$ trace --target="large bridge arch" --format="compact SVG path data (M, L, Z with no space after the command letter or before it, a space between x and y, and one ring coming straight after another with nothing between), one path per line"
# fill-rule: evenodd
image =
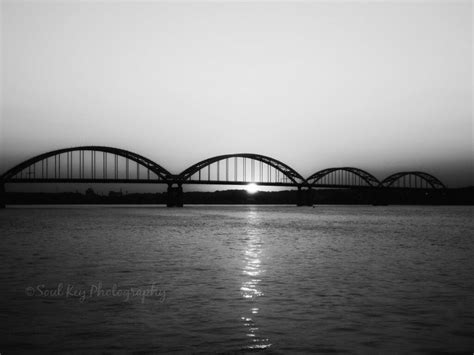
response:
M202 183L223 184L247 184L253 182L268 186L299 186L305 183L305 179L297 172L292 168L278 160L267 156L249 153L237 153L235 154L220 155L203 160L189 167L179 174L178 178L181 183L196 184ZM213 167L214 171L210 172Z
M337 167L333 168L329 168L318 171L306 179L307 183L312 187L323 186L340 186L375 187L379 185L380 181L373 175L361 169L352 167Z
M141 180L151 180L149 182L166 181L171 174L164 168L153 161L136 153L122 149L104 146L79 146L77 147L67 148L50 151L36 156L26 160L10 169L0 176L1 183L16 182L112 182L119 180L128 182L139 181L141 167L147 170L146 177ZM125 166L126 170L124 179L119 179L117 172L119 156L125 160ZM136 163L136 171L137 179L132 179L129 175L129 161ZM109 153L112 157L112 163L114 170L112 176L107 176L108 163L110 160ZM102 168L103 175L100 178L96 172ZM150 178L149 172L155 174L156 178ZM91 173L86 175L85 164ZM102 157L97 158L97 153L103 153ZM102 167L98 166L97 160L100 160ZM61 168L61 157L63 165ZM91 153L86 155L85 152ZM75 160L73 164L73 157Z
M409 171L407 172L401 172L395 173L387 177L382 181L381 180L380 186L384 187L399 188L411 188L420 189L424 188L441 189L445 189L446 187L439 179L432 175L424 172L418 171Z

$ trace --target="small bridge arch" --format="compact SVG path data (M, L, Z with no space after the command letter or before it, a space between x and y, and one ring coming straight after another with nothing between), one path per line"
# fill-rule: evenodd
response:
M446 189L446 187L439 179L432 175L424 172L416 171L411 171L407 172L399 172L391 175L385 178L380 184L382 187L389 188L420 189Z
M309 177L306 180L309 186L314 187L375 187L380 184L379 180L371 174L361 169L352 167L337 167L320 170Z

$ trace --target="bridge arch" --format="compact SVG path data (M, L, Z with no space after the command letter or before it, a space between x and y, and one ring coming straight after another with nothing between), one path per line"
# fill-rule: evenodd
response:
M375 187L380 184L379 180L371 174L361 169L352 167L336 167L334 168L329 168L318 171L306 179L307 183L311 186L360 186Z
M119 156L125 160L126 172L126 177L121 180L133 180L129 175L129 161L135 162L137 179L140 177L140 167L147 169L147 176L149 180L151 171L157 177L150 180L154 182L168 179L171 174L164 168L153 161L136 153L122 149L104 146L80 146L69 148L59 149L41 154L26 160L10 169L0 176L0 181L4 182L29 182L72 181L76 182L87 181L105 181L109 182L120 179L117 172ZM97 170L98 160L102 163L103 174L100 178L96 173L100 169L100 165ZM115 169L109 177L107 175L107 170L111 167ZM107 166L111 158L107 154L113 155L112 166ZM78 166L73 166L73 156ZM97 152L104 154L97 159ZM90 174L86 174L86 168L90 170ZM61 168L61 159L62 158L63 165ZM85 152L90 152L86 157Z
M380 184L382 187L409 188L429 188L429 186L434 189L445 189L446 187L439 179L430 174L424 172L416 171L411 171L407 172L399 172L391 175L385 178Z
M292 168L278 160L267 156L249 153L238 153L234 154L220 155L203 160L189 167L179 174L178 178L181 183L196 184L202 183L225 184L247 184L253 182L259 184L270 186L295 186L304 184L305 180L301 175Z

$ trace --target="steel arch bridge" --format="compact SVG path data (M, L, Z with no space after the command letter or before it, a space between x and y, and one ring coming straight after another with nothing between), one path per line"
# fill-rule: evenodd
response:
M316 172L306 179L295 170L277 159L259 154L241 153L215 156L201 161L189 167L176 176L152 160L136 153L124 149L102 146L82 146L55 150L30 158L13 167L0 176L0 208L5 206L5 183L124 183L147 184L168 184L168 206L182 206L182 186L186 184L231 185L246 185L253 183L263 186L294 187L298 188L298 205L310 204L310 198L304 196L310 194L312 188L347 188L383 190L392 189L445 189L446 187L439 179L427 173L417 171L394 173L380 182L376 177L364 170L353 167L328 168Z

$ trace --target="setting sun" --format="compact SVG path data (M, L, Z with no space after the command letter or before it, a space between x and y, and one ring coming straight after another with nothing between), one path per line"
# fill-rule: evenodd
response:
M246 186L246 189L249 194L253 194L257 192L258 191L258 187L257 184L253 183L251 183Z

